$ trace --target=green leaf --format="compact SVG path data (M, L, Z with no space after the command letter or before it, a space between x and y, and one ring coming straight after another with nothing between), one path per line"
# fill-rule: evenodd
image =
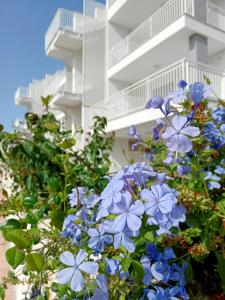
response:
M216 253L217 259L217 269L221 279L222 287L225 294L225 259L222 254Z
M51 211L50 214L51 221L51 225L52 225L61 230L62 228L63 223L65 216L65 214L61 211Z
M0 230L2 228L6 228L17 229L21 227L21 223L16 219L8 219L4 225L0 226Z
M193 277L193 271L192 266L190 261L190 257L188 257L186 261L187 263L187 267L185 271L185 277L187 281L188 282L192 281Z
M26 262L29 269L33 271L37 271L38 273L41 272L44 264L44 260L42 256L40 254L34 253L30 253L28 254L27 254L25 258L25 262Z
M154 242L154 233L152 231L148 231L145 235L146 240L150 242Z
M144 271L143 267L139 261L133 260L132 261L132 265L134 269L135 275L135 276L138 280L142 280L142 279L144 275Z
M121 264L123 271L128 271L129 268L132 262L132 259L128 257L126 257L121 260Z
M25 208L30 209L34 207L37 202L37 199L36 199L32 197L28 196L23 199L23 204Z
M16 247L11 247L13 248L8 249L5 254L6 255L6 259L7 261L10 265L14 269L21 264L24 260L24 258L25 254L17 249Z
M23 144L22 142L22 147L25 153L29 156L31 156L33 153L33 145L29 142L24 142Z
M12 229L4 228L2 232L3 232L3 235L6 240L14 243L17 247L18 248L22 249L30 247L32 243L27 232L20 229Z
M49 179L48 186L49 190L54 193L58 191L59 189L58 179L54 177L52 177Z
M70 139L68 139L62 142L59 146L64 149L67 149L72 147L76 144L76 140L72 138Z

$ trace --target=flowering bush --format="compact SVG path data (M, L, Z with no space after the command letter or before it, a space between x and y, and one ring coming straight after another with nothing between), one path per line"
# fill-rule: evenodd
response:
M183 80L178 83L178 91L172 93L165 99L159 96L150 99L146 105L146 109L160 109L163 118L157 120L150 139L142 138L135 126L131 126L128 133L135 141L133 148L138 148L141 154L138 162L126 166L110 177L107 169L94 181L88 172L85 177L81 176L75 162L72 166L74 173L69 172L64 182L54 192L50 191L47 197L53 197L55 206L63 188L64 196L56 207L58 212L48 228L42 232L37 225L40 220L32 227L43 235L35 242L32 234L32 244L43 244L40 250L27 244L27 240L23 238L23 245L17 243L7 226L3 227L3 232L6 239L14 242L17 258L22 251L24 257L19 258L14 266L23 265L32 289L27 295L27 299L47 299L51 289L55 294L55 299L69 300L73 299L105 300L110 299L115 300L208 299L212 296L223 300L225 289L225 251L224 247L225 225L225 198L224 188L225 166L224 152L225 140L224 124L225 116L225 106L223 101L218 98L218 106L211 110L206 99L212 93L210 84L195 83L189 85ZM32 206L26 213L25 219L34 212L36 206L30 199L25 202ZM55 214L53 207L50 212L45 214L46 219ZM72 178L77 173L81 179L73 183ZM56 224L61 216L62 223ZM89 177L92 185L85 179ZM51 244L46 243L44 238L48 240Z

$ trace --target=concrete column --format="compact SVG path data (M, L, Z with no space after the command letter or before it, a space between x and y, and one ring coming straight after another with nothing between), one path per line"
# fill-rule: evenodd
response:
M206 22L207 20L207 0L193 0L194 10L194 14L195 18L203 22Z
M206 64L208 63L208 41L207 37L197 34L193 34L189 39L189 58L193 61L200 62Z

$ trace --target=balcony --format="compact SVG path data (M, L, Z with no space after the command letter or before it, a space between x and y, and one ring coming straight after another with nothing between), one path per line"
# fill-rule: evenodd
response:
M45 36L45 50L47 55L50 55L54 48L59 47L65 47L69 49L79 49L82 45L83 25L84 27L83 16L80 14L76 13L66 10L62 9L58 9L58 10L51 23Z
M198 81L203 81L204 75L208 77L211 81L214 92L220 97L224 96L222 93L222 88L225 83L225 73L222 71L210 66L192 62L185 59L183 59L175 63L154 74L153 74L121 91L102 101L92 106L92 111L93 115L104 115L109 121L109 127L116 131L116 127L111 126L113 122L120 118L120 122L117 122L116 126L120 126L118 128L124 128L120 125L125 123L124 127L126 127L132 124L137 124L147 122L142 118L135 113L144 112L144 108L147 101L154 96L159 95L166 97L172 91L177 90L177 82L181 79L183 79L190 83ZM123 117L131 116L133 114L135 115L131 124L128 120L122 120ZM161 117L155 111L152 120ZM151 119L148 111L147 121ZM214 93L210 97L215 98Z
M27 87L19 87L16 92L15 95L15 104L19 106L20 105L24 105L28 106L30 105L32 100L30 96L29 88Z
M40 108L42 107L41 96L52 95L51 108L54 109L58 109L62 106L75 106L80 104L81 102L83 90L83 82L82 77L80 73L76 72L74 74L63 69L57 72L53 75L47 75L41 80L36 80L31 83L28 87L19 87L16 92L15 97L15 101L16 105L24 105L28 106L34 105Z
M181 17L185 15L189 16L194 17L194 9L192 0L169 0L159 9L144 22L113 48L111 50L109 56L109 67L112 67L128 56L136 50L152 39ZM207 5L207 23L215 28L225 31L225 13L224 9L218 7L213 4L209 3Z
M59 58L60 52L71 51L79 49L83 46L83 37L84 31L88 33L104 28L104 19L98 11L96 11L96 17L90 17L86 16L85 18L81 14L74 12L62 9L58 9L58 10L51 23L46 33L45 38L45 50L47 55Z
M55 73L54 76L46 77L43 83L44 89L44 95L52 95L51 108L58 108L62 106L78 106L81 102L83 90L83 82L81 74L77 72L75 74L68 72L64 69Z

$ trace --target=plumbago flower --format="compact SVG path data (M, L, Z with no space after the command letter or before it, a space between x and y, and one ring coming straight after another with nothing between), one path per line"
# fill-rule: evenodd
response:
M192 141L188 138L191 137L195 137L199 136L200 132L199 128L193 126L187 125L188 121L187 117L177 115L173 117L172 122L172 126L168 127L167 127L166 131L162 134L162 137L167 140L167 146L170 151L177 152L187 153L191 151L193 146Z
M96 273L98 270L98 264L94 262L88 261L83 262L88 256L88 255L85 251L81 249L75 257L71 252L67 251L63 252L60 256L60 261L67 266L69 266L67 268L63 269L56 274L56 277L59 283L64 284L69 283L70 281L72 291L80 292L84 287L84 279L81 271L82 271L91 275L92 274Z
M122 198L121 202L117 204L113 211L115 214L119 214L119 215L114 221L113 225L113 229L116 233L117 232L123 231L126 227L132 231L134 232L139 230L141 226L141 221L140 216L142 216L144 212L144 206L141 201L138 200L132 203L132 197L130 193L129 192L125 192L122 197Z
M146 248L147 256L143 256L141 259L141 263L144 269L144 276L142 280L147 287L144 291L143 297L139 300L150 299L181 299L189 299L185 287L185 278L184 273L188 265L184 264L182 266L169 262L177 258L172 248L169 247L165 248L163 252L159 252L156 246L151 244L147 244ZM167 284L174 282L173 287L166 287L168 288L161 287L162 283ZM157 283L152 290L151 286L153 281L157 282Z
M189 238L185 231L192 232L191 224L180 225L186 222L186 216L188 212L185 206L186 200L182 190L184 181L190 190L199 178L205 182L196 188L196 195L204 198L204 191L208 198L213 188L220 195L225 173L225 167L224 160L216 158L212 166L207 164L212 160L211 154L218 150L224 143L224 131L225 109L221 107L212 111L208 117L204 115L205 103L204 99L211 91L211 87L200 83L189 85L184 81L180 81L178 85L179 91L175 94L171 94L166 98L154 97L147 102L146 109L160 109L165 118L158 119L153 130L153 138L150 145L146 142L147 150L152 154L152 158L148 161L141 159L136 163L127 165L111 177L107 177L108 182L103 190L96 195L94 190L90 191L84 187L74 188L69 196L70 211L64 221L62 229L62 237L69 240L66 247L72 252L63 252L59 259L69 267L57 273L58 282L62 284L70 284L71 290L75 292L69 296L79 299L98 300L119 299L122 294L128 299L137 299L142 300L151 299L188 299L185 277L186 261L190 263L188 259L182 259L201 247L192 249L193 237ZM128 134L145 147L145 143L135 126L131 126ZM201 167L202 158L198 150L198 144L204 151L209 160ZM179 104L184 109L179 112L173 107L173 103ZM206 140L202 141L199 127L202 131ZM200 112L202 112L207 121L202 121ZM88 257L94 261L84 261ZM80 261L79 256L85 258ZM198 232L193 230L195 236ZM79 252L78 255L71 254Z

